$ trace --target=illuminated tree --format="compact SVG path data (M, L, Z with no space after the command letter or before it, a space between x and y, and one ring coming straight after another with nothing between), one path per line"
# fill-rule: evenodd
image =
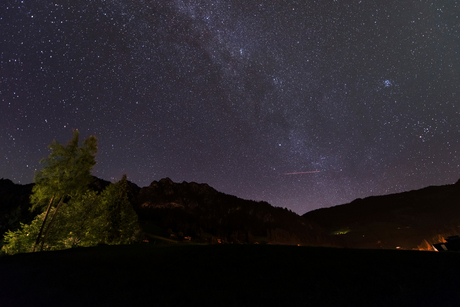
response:
M45 213L42 213L35 218L29 225L21 223L20 229L15 231L8 230L4 235L2 251L3 253L12 254L30 252L33 247L35 243L35 239L39 232Z
M62 212L63 216L59 225L60 230L65 229L65 233L66 247L83 246L93 246L100 243L107 244L130 244L135 238L135 236L139 230L138 218L129 201L128 196L128 184L126 174L120 181L109 185L99 194L93 191L89 191L83 195L72 198L70 205L65 207Z
M82 147L78 147L78 131L74 131L74 137L66 147L55 142L50 145L51 151L49 158L40 161L45 165L42 171L38 172L35 177L35 184L31 198L32 208L40 208L44 211L35 217L30 225L22 224L19 230L6 232L2 252L10 254L34 251L39 244L41 250L53 250L69 248L79 246L93 246L100 243L109 244L127 244L132 242L139 230L138 218L129 201L128 194L129 189L126 175L118 182L110 184L101 194L88 188L89 184L93 179L90 172L95 162L94 156L97 150L95 137L91 137L84 141Z
M100 243L109 244L128 244L134 241L139 230L138 218L127 197L127 181L125 175L122 180L109 186L100 194L94 191L88 190L82 195L75 195L61 207L58 218L54 220L53 228L47 235L46 242L42 242L41 250L57 250L80 246L85 247L94 246ZM46 211L35 217L31 224L22 224L19 230L7 232L4 237L2 252L9 254L21 253L33 251L35 240L43 223L47 229L51 221L45 221ZM53 207L49 210L49 215L54 215L57 208Z
M51 153L49 157L40 161L44 166L43 170L37 172L34 179L35 185L32 191L31 201L32 205L32 210L38 207L43 209L46 203L49 203L43 221L35 242L34 251L37 245L41 243L40 248L42 250L47 237L62 205L72 198L85 193L92 179L91 170L95 163L95 155L97 151L97 140L95 136L91 136L83 142L83 146L79 148L79 134L78 130L74 130L72 140L65 146L60 144L55 141L49 146ZM55 205L55 209L50 221L47 223L49 212Z

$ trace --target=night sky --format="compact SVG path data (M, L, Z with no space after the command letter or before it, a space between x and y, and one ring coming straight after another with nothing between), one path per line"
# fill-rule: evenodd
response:
M50 155L47 147L54 139L65 144L72 136L72 129L79 129L82 138L97 135L99 147L93 175L110 181L119 180L125 172L129 180L142 187L168 176L175 182L190 181L208 184L219 191L247 199L262 200L301 214L317 208L343 204L360 197L400 192L427 186L455 183L460 177L460 5L457 1L396 0L376 1L350 1L332 0L316 1L168 0L61 1L1 0L0 8L0 176L22 184L33 182L34 170L40 169L39 160Z

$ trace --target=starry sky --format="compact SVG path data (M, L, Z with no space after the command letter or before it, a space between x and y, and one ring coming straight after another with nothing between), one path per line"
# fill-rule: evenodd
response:
M72 129L79 129L82 139L96 134L99 145L93 175L110 181L119 180L125 172L129 180L142 187L168 176L175 182L190 181L208 184L219 191L247 199L262 200L301 214L314 209L347 203L357 198L406 191L431 185L452 184L460 178L460 5L458 1L396 0L377 1L309 0L297 1L275 0L246 1L240 0L85 0L62 1L1 0L0 8L0 176L22 184L33 182L34 171L40 168L39 160L49 155L47 147L54 139L65 144L72 136Z

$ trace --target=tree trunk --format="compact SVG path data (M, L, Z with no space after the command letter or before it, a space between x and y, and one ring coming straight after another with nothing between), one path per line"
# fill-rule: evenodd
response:
M45 233L41 242L40 249L41 252L43 249L44 244L47 236L50 230L52 224L58 212L58 211L62 204L64 199L64 195L60 200L52 217L50 223L49 223Z
M53 194L53 197L51 199L48 207L42 224L38 235L36 239L36 241L33 248L32 252L35 252L35 250L41 239L41 237L47 218L49 213L55 196Z

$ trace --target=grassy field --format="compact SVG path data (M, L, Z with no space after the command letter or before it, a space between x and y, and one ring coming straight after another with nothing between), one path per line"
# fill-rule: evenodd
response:
M166 246L144 245L127 246L106 246L0 257L0 306L460 306L460 254L411 251L381 250L363 250L267 245L174 245Z

